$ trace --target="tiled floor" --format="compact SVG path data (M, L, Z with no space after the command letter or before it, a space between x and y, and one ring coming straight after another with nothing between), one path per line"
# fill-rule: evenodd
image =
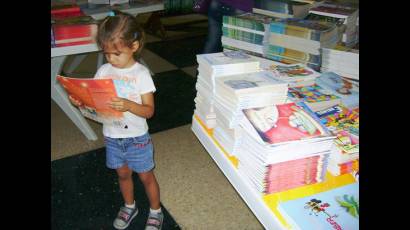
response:
M153 134L152 137L155 148L156 174L160 185L162 202L178 223L184 229L263 229L263 228L232 186L197 139L190 129L190 123L182 126ZM88 120L98 137L98 141L88 141L52 100L51 105L51 160L61 159L103 147L101 124ZM166 78L172 76L172 73L180 73L180 76L195 79L196 71L195 53L191 53L190 60L186 60L186 57L182 56L177 60L169 58L172 52L159 55L147 45L142 55L145 62L154 74ZM72 74L79 77L90 77L94 75L96 62L96 54L91 54ZM173 35L180 37L184 35L191 38L193 33L175 30L166 32L171 40ZM176 21L183 19L174 20L168 19L163 23L173 29L178 27ZM162 41L157 36L147 35L148 43ZM176 50L174 54L178 55L183 52L176 49L176 45L170 49ZM172 80L166 80L167 84L172 84ZM178 49L187 49L183 46ZM191 50L190 52L199 52ZM167 59L163 57L168 55ZM69 58L66 64L70 62Z

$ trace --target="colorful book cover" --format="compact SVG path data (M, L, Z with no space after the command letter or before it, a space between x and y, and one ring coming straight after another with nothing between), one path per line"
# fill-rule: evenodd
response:
M353 183L332 190L297 199L279 203L278 209L292 227L292 229L316 230L319 229L347 229L352 230L359 229L359 183Z
M351 109L341 105L337 105L337 106L330 108L328 112L324 111L316 112L316 114L324 114L319 116L321 123L325 125L332 134L336 136L335 145L340 149L341 153L354 153L359 151L359 108Z
M269 68L269 70L270 70L277 74L280 78L287 79L303 78L312 77L316 77L320 74L311 69L305 66L300 64L286 65L276 65L272 64Z
M336 100L340 100L339 96L333 95L331 91L326 90L319 86L315 84L315 85L299 87L290 87L288 92L288 96L292 98L302 100L308 103L314 103L318 102Z
M123 113L109 107L108 102L114 97L125 97L125 95L121 95L121 86L123 85L121 80L105 79L94 79L72 78L60 76L57 76L57 79L69 95L83 103L84 104L78 108L84 116L102 123L106 123L119 124L123 117Z
M269 144L273 144L292 141L328 136L328 130L316 119L318 119L313 113L304 103L289 103L283 104L242 110L244 113L247 119L252 125L262 139Z

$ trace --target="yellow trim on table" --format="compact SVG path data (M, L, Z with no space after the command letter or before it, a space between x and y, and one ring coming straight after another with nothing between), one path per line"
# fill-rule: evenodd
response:
M208 134L212 139L215 144L221 149L224 154L231 162L236 169L238 168L238 158L237 158L234 156L230 156L215 138L214 139L213 133L213 129L208 129L205 125L197 115L194 115L194 117L199 123L206 131Z

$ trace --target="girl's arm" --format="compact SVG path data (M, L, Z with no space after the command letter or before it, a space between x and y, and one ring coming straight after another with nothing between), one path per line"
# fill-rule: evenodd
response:
M154 96L152 92L149 93L141 95L142 103L143 104L137 104L137 103L124 98L118 98L120 97L113 98L109 104L113 109L123 112L127 111L139 116L146 118L151 118L153 116L155 108L154 103Z

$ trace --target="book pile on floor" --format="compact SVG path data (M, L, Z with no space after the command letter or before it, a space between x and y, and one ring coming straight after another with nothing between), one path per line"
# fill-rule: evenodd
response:
M355 47L351 48L342 45L338 45L332 49L322 48L322 61L321 72L333 72L343 76L350 79L359 80L359 49Z
M95 38L97 31L97 22L90 16L85 15L81 10L79 6L75 4L65 4L63 5L52 5L51 10L51 41L52 47L60 47L86 44L90 44L95 42Z

